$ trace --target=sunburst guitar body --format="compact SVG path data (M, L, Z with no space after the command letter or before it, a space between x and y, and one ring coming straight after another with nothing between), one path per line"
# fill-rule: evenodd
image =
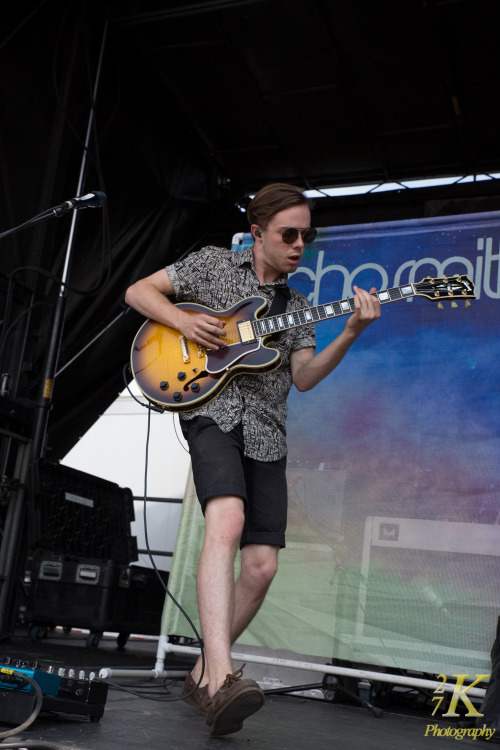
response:
M207 349L186 338L173 328L148 320L140 328L132 344L131 363L134 377L144 395L155 404L165 409L179 412L194 410L215 397L235 375L270 371L280 365L280 356L278 351L263 344L262 337L255 338L251 326L251 321L258 320L268 306L264 297L252 297L243 300L224 312L218 312L197 303L180 303L176 306L193 315L201 313L210 314L225 323L223 339L227 346L216 351Z

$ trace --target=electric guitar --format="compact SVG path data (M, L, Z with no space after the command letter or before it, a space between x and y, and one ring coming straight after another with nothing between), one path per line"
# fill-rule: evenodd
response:
M223 338L228 346L216 351L193 342L174 329L148 319L137 332L131 348L131 365L133 376L144 396L157 406L168 411L185 412L197 409L217 396L233 377L241 374L262 373L276 369L281 364L279 351L264 344L266 337L279 332L353 313L355 309L353 297L297 311L262 317L268 303L262 296L244 298L228 310L216 311L196 303L178 303L178 307L193 315L200 313L210 314L225 323ZM427 277L417 283L411 283L374 293L382 304L410 298L418 295L437 302L448 299L456 307L456 299L475 300L474 285L467 276L457 275L450 277L433 278Z

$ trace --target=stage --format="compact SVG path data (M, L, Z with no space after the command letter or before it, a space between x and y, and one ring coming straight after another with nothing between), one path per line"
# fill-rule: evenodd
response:
M31 748L46 742L65 750L142 750L147 747L153 750L183 750L187 748L257 748L261 750L329 750L333 747L367 750L390 747L415 750L422 748L445 748L458 739L455 735L457 726L432 717L432 705L395 704L384 707L382 718L377 718L368 710L347 702L335 703L302 696L267 694L265 707L247 720L239 733L223 738L210 738L204 719L191 707L173 699L179 695L182 678L166 682L162 680L123 678L109 685L102 716L97 722L86 715L42 710L33 723L17 736L8 737L3 742L10 747L23 747L23 741ZM19 630L11 640L1 642L0 652L3 658L37 660L44 671L49 667L82 670L88 675L104 667L148 670L154 667L157 644L152 638L131 637L122 650L118 649L115 637L105 634L98 647L90 649L86 646L87 632L74 630L67 634L56 628L37 643L32 643L27 631ZM191 665L184 658L170 656L166 668L180 672ZM477 746L477 741L469 735L460 740L463 747ZM0 723L1 733L13 729L12 725Z

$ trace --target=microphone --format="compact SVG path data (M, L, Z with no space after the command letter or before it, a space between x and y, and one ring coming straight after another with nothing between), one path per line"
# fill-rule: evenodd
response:
M77 210L85 208L91 208L102 207L108 199L105 193L100 191L93 191L84 195L76 197L70 200L66 201L52 209L55 213L57 217L68 211L73 209Z

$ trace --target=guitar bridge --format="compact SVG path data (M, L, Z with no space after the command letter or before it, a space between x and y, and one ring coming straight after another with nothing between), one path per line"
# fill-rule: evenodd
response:
M239 321L237 324L241 343L250 343L256 340L251 322L249 319L244 321Z

